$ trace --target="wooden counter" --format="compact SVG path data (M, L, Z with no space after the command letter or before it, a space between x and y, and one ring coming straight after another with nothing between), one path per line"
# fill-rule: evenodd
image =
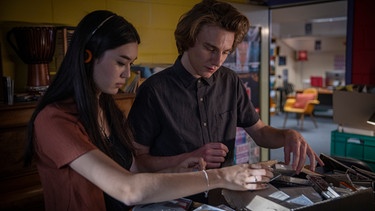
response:
M27 168L23 168L23 155L26 144L27 124L35 108L37 102L28 102L26 103L16 103L13 105L0 104L0 199L0 210L43 210L43 195L38 173L35 166ZM127 115L134 101L135 94L117 94L115 99L119 106L125 113Z

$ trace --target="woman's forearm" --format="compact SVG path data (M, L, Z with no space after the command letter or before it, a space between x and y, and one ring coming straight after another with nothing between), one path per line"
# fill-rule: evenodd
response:
M260 166L251 166L247 164L239 165L218 169L206 170L207 176L203 171L199 171L184 173L142 173L134 174L124 169L99 150L93 150L79 157L70 164L73 169L108 194L120 201L128 205L142 204L170 200L206 191L210 189L219 188L225 188L235 190L262 189L266 187L265 183L273 176L270 171Z

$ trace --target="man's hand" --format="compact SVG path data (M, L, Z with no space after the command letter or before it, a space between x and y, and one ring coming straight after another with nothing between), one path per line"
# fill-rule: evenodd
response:
M192 157L202 157L207 164L207 169L214 168L219 168L224 161L226 156L229 151L229 150L226 145L225 145L221 143L209 143L207 144L206 144L200 148L190 153L191 158Z
M306 158L309 157L310 163L310 170L315 171L315 167L317 162L322 166L324 166L323 162L319 157L312 149L308 144L301 134L294 130L286 130L285 133L285 141L284 150L285 162L288 166L291 160L291 154L293 154L293 161L292 165L293 169L295 169L297 174L299 174L304 166L305 164Z
M291 158L291 154L293 154L293 159L292 166L296 173L300 173L303 168L305 164L306 158L308 157L310 161L310 170L315 171L317 161L321 166L324 166L324 163L308 144L301 134L295 130L287 129L278 129L265 124L259 119L258 122L250 127L246 128L245 129L249 135L253 138L257 145L263 147L273 149L284 147L285 164L289 165Z
M195 157L189 157L178 165L170 170L164 171L165 172L175 172L179 173L183 172L200 171L206 169L206 163L203 158Z

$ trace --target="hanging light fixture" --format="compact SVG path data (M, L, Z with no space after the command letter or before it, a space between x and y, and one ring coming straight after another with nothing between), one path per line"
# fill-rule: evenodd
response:
M297 51L297 56L296 54L297 61L307 61L308 59L308 54L306 50L299 50L301 51Z

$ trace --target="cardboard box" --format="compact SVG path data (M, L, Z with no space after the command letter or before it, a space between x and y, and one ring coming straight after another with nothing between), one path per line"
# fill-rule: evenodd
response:
M270 192L274 191L276 189L271 187L271 190L264 190L262 194L261 191L239 191L223 190L222 194L223 194L225 198L231 207L237 210L246 209L251 206L253 209L253 211L267 210L290 211L298 210L299 211L314 211L318 210L343 211L352 211L356 210L367 211L371 211L375 210L374 201L374 194L372 189L370 188L365 189L356 191L352 193L338 198L334 198L317 202L311 205L297 207L295 208L291 208L285 207L286 203L282 204L285 206L280 205L276 200L273 200L268 196ZM258 207L254 209L254 203L258 204Z
M366 122L375 111L375 94L354 92L346 91L333 91L333 121L338 124L342 126L356 128L366 130L375 131L375 126L371 125Z
M373 186L367 186L359 185L358 182L367 182L372 183L372 181L363 177L360 179L359 175L352 172L361 172L361 175L373 178L373 176L362 171L352 169L351 176L349 174L335 173L333 175L331 171L324 177L318 173L312 172L307 173L306 178L296 177L285 176L285 172L279 171L275 164L275 172L280 172L282 176L269 183L267 188L262 190L246 191L236 191L223 189L221 193L228 205L235 210L241 210L262 211L266 210L289 211L299 210L304 211L326 210L335 211L351 211L355 210L368 211L375 211L375 202ZM335 161L328 156L322 155L319 157L324 160L328 167L333 164L325 161ZM324 168L322 167L316 170L319 172L325 172ZM341 171L345 171L336 167L333 168ZM306 180L307 182L298 181L296 180ZM343 181L347 185L341 185Z

